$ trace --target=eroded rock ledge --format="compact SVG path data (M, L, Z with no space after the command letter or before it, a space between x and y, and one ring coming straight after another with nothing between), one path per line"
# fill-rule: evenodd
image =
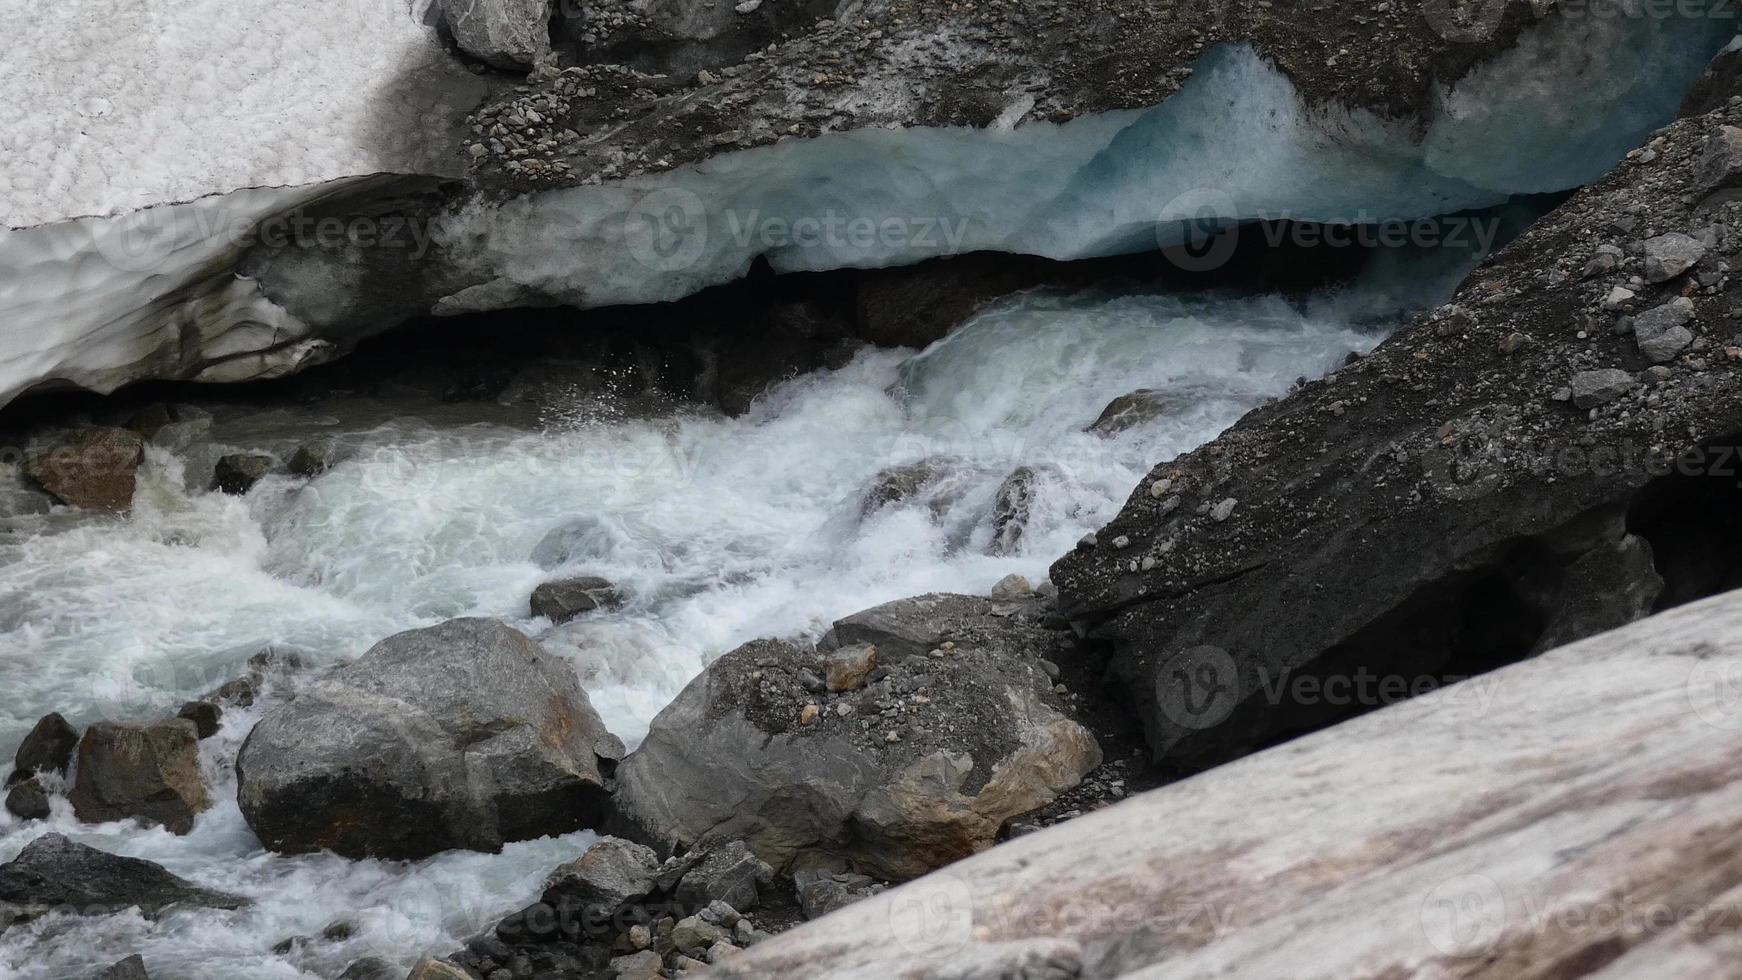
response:
M1732 100L1710 113L1675 123L1472 275L1449 305L1422 316L1363 360L1250 415L1218 440L1153 470L1112 524L1053 567L1066 612L1115 645L1113 676L1143 717L1156 757L1189 766L1213 763L1378 704L1443 683L1737 584L1736 447L1742 434L1742 284L1730 272L1742 216L1742 108ZM1324 680L1365 675L1395 691L1335 706L1318 692Z

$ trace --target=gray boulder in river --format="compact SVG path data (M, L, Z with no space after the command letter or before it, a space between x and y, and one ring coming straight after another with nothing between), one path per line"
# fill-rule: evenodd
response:
M461 619L388 637L359 659L305 688L294 700L268 713L249 735L238 756L238 798L245 820L268 848L288 854L326 849L351 857L420 858L452 847L496 851L505 843L594 826L601 817L622 743L607 731L569 666L517 631L491 619Z
M246 898L200 887L151 862L112 854L72 841L60 834L50 833L32 840L14 860L0 866L0 928L56 911L70 911L86 915L106 914L136 907L148 919L173 906L201 906L231 910L249 904Z
M624 762L616 803L622 832L672 852L715 838L742 839L765 861L779 869L844 863L884 878L908 878L990 847L1005 820L1045 805L1100 763L1101 750L1091 732L1065 715L1042 662L1056 654L1060 635L1040 628L1013 606L967 596L934 595L897 601L840 622L820 653L782 640L756 640L718 659L657 716L643 745ZM875 669L846 671L839 662L851 660Z

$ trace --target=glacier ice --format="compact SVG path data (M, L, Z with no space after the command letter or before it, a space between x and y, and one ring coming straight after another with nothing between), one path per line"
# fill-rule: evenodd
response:
M1548 16L1506 51L1440 94L1426 119L1388 120L1368 112L1304 105L1287 79L1243 44L1212 48L1182 91L1158 107L1016 126L858 130L731 153L664 173L463 206L430 222L445 285L416 301L437 314L556 303L585 307L665 301L740 277L759 259L779 271L891 266L980 249L1072 259L1172 246L1205 220L1272 218L1340 222L1405 219L1492 206L1515 194L1571 188L1602 174L1655 125L1669 119L1686 88L1732 33L1728 20L1645 16L1639 0L1601 0L1638 16ZM250 280L234 274L236 248L183 238L215 215L253 220L325 195L336 185L245 192L127 215L128 228L168 228L118 265L105 257L114 234L92 219L0 233L0 403L51 379L103 391L150 376L231 380L282 373L321 359L385 325L334 321L370 283L356 254L288 253ZM357 158L344 163L297 173L344 172Z

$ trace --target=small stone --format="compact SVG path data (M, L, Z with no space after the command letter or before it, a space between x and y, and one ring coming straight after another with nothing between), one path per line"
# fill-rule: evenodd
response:
M22 820L37 820L49 818L51 811L48 795L37 778L32 777L14 785L8 793L5 802L5 810Z
M473 143L468 147L468 151L474 159L480 159L486 156L488 152L487 147L481 143Z
M1614 286L1602 301L1602 305L1605 310L1614 311L1619 310L1636 297L1636 293L1622 286Z
M1633 388L1637 383L1633 376L1625 371L1617 369L1604 369L1577 373L1571 380L1572 401L1579 409L1588 409L1611 402Z
M615 608L623 604L624 596L609 580L596 576L579 576L573 578L544 583L535 589L529 601L530 612L533 616L547 618L557 624L565 623L583 614L597 610Z
M1130 538L1124 535L1121 535L1114 538L1112 542L1113 547L1117 550L1123 550L1129 547L1131 543Z
M1034 588L1025 576L1015 573L1006 576L993 586L990 595L995 598L1019 598L1034 595Z
M191 701L184 704L176 716L193 722L196 728L197 737L202 740L214 736L219 729L222 713L220 706L209 701Z
M652 932L646 924L634 924L628 931L627 938L631 948L638 951L647 949L652 943Z
M707 962L711 964L719 964L739 953L741 949L732 943L722 939L708 948L706 955Z
M1693 340L1692 334L1683 326L1694 317L1695 305L1688 297L1679 297L1634 317L1634 331L1639 348L1644 355L1654 362L1666 362Z
M901 737L899 733L895 731L888 731L885 736L885 742L889 744L899 743L901 741Z
M661 976L662 959L657 953L650 951L641 951L630 955L613 958L610 962L610 967L617 980L658 980Z
M743 15L748 15L753 13L760 8L762 4L762 0L744 0L733 7L736 13Z
M1527 335L1517 332L1512 332L1503 338L1499 346L1500 352L1505 355L1510 355L1523 350L1530 346L1531 340Z
M799 723L804 726L812 725L817 719L820 712L820 707L816 704L806 704L801 710L799 717Z
M1159 499L1165 496L1172 490L1174 481L1168 478L1164 478L1154 481L1149 488L1152 498Z
M1218 523L1225 522L1233 513L1237 505L1237 500L1233 498L1227 498L1214 505L1210 512L1210 516L1213 521Z
M330 469L334 462L334 454L331 447L319 445L302 445L294 452L287 465L287 470L294 476L310 479L320 475Z
M221 456L215 466L209 489L231 495L245 495L270 471L273 461L270 456L243 453Z
M1648 282L1663 282L1681 275L1698 263L1706 253L1706 246L1698 240L1684 234L1672 233L1649 239L1644 243L1645 267L1645 276Z
M841 693L858 689L864 686L869 675L877 666L877 647L872 644L866 643L844 647L824 656L823 663L826 685L830 692Z

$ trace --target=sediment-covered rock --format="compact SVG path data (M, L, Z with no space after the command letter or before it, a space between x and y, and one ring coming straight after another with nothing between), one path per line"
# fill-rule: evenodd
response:
M115 855L71 841L63 835L50 833L31 841L12 862L0 865L0 924L32 919L56 910L84 915L103 915L135 907L151 918L174 906L201 906L222 909L238 909L249 903L247 899L197 886L148 861Z
M162 826L178 835L190 832L196 816L212 804L199 769L198 733L194 723L181 718L152 723L137 725L102 722L89 727L80 741L75 779L69 796L75 813L84 822L103 822L130 818Z
M1416 318L1368 356L1249 415L1217 440L1151 471L1113 522L1052 568L1064 612L1113 644L1114 684L1141 713L1156 756L1190 766L1214 762L1532 652L1738 583L1735 460L1742 437L1742 285L1727 268L1742 249L1742 206L1724 187L1731 128L1742 121L1742 107L1730 105L1667 127L1602 181L1580 192L1471 275L1451 304ZM1369 686L1327 697L1325 681L1364 677Z
M515 630L492 620L462 619L386 638L358 660L304 687L291 702L266 714L244 743L237 762L239 803L248 824L269 848L290 853L327 849L351 857L419 858L451 847L497 851L503 843L595 826L603 812L611 773L624 748L604 727L570 667Z
M1742 812L1742 719L1729 681L1742 666L1742 594L1732 593L1629 626L1236 761L1053 829L1020 838L759 945L709 973L730 980L819 975L841 980L965 977L1167 978L1321 976L1661 977L1726 975L1733 962L1734 889L1742 868L1733 844Z
M877 665L865 686L833 693L823 678L827 666L816 651L783 641L757 640L718 659L657 717L645 742L623 764L616 804L619 823L629 833L669 851L710 840L744 840L761 859L780 869L841 862L884 878L908 878L990 846L1005 820L1043 805L1100 763L1101 751L1091 733L1062 713L1042 661L1056 651L1060 636L1035 625L1039 610L963 596L930 596L891 604L837 622L825 648L867 643L877 649Z

